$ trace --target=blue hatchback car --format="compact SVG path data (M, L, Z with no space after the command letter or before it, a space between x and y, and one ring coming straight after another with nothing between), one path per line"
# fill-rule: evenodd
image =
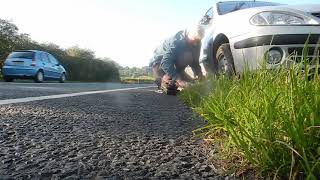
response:
M20 51L15 51L10 54L5 61L2 69L2 73L3 77L6 82L11 82L15 79L33 79L37 82L40 83L46 80L58 80L62 83L66 81L66 72L65 68L61 65L55 57L49 53L43 51L33 50L24 50Z

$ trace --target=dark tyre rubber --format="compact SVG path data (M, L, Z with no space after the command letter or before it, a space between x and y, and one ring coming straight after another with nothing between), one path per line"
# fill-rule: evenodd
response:
M177 91L175 90L168 90L167 92L166 90L166 95L176 96L177 95Z
M218 49L216 55L216 57L218 65L218 72L219 74L223 74L227 76L227 77L231 77L235 75L235 69L233 57L231 51L230 46L227 42L226 44L222 44Z
M179 91L178 92L178 88L175 84L175 82L170 82L172 83L167 83L161 86L162 91L167 95L169 95L176 96Z
M66 77L65 73L63 73L60 78L59 82L61 83L65 83L66 79Z
M15 80L13 78L7 77L3 77L4 81L7 82L13 82Z
M44 80L44 73L42 71L38 71L35 77L34 81L37 83L42 83Z

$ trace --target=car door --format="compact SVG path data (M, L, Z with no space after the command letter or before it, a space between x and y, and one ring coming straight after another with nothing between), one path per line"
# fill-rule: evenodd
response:
M52 78L52 76L51 63L47 54L48 53L42 52L41 54L42 66L44 73L45 78Z
M211 41L212 41L214 29L215 29L213 21L214 21L214 14L213 7L211 7L202 18L200 21L200 23L205 29L205 35L202 41L202 48L205 49L206 49L210 42Z
M205 37L203 39L203 44L204 46L208 45L210 40L212 40L215 27L214 26L214 11L212 6L205 14L201 20L200 23L205 29L206 30ZM206 48L205 46L204 48Z
M205 35L203 39L202 40L202 45L200 55L200 61L207 61L211 62L211 56L212 50L211 45L213 41L214 29L215 29L214 24L214 9L212 6L205 14L201 20L200 23L205 29Z
M54 78L60 78L61 76L61 68L59 63L55 57L53 55L49 54L48 55L48 56L51 62L53 74Z

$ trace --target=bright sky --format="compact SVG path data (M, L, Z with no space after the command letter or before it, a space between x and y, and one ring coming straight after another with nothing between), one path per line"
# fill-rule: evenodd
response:
M31 38L39 42L51 42L65 48L77 45L82 48L88 48L96 52L97 57L109 57L123 66L134 66L138 67L147 66L155 48L166 38L187 27L199 19L216 0L0 0L1 9L0 14L0 18L10 20L19 27L20 32L30 34ZM294 4L301 3L301 0L267 0L270 1L288 4ZM319 3L319 0L304 0L303 3Z

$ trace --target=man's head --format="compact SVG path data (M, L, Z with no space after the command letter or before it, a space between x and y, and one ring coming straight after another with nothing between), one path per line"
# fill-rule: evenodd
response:
M193 26L187 30L187 36L188 42L192 44L200 42L203 37L204 37L205 31L203 27L204 26L198 25L194 25L196 26Z

